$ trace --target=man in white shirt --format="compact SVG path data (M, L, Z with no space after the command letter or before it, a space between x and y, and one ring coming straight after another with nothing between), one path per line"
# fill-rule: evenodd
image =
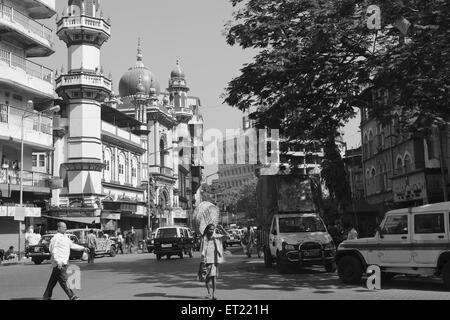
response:
M30 226L28 231L25 235L25 247L28 248L29 246L33 246L38 245L41 238L40 234L38 234L34 233L34 227L32 226Z
M43 297L44 300L51 300L53 290L58 282L68 296L70 300L80 300L67 285L67 270L69 262L70 250L89 252L89 249L73 243L65 234L67 228L65 223L59 221L58 226L58 233L54 235L50 242L51 261L53 268L47 287Z

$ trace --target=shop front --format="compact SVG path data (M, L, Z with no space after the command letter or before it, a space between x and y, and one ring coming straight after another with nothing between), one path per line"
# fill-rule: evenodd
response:
M41 208L29 208L27 207L23 208L15 206L0 206L0 249L7 250L10 246L14 246L15 250L18 250L19 246L22 250L25 244L23 235L25 231L26 226L30 224L33 219L39 219L41 216ZM19 224L22 227L20 241L20 247L19 244ZM24 221L20 224L18 220L19 215L24 217Z
M174 208L172 212L173 221L173 225L182 226L188 226L188 218L186 210L184 210L181 208Z

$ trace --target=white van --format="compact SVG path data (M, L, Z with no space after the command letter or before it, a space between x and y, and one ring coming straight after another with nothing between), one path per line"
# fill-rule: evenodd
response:
M265 246L265 262L266 266L271 266L274 260L280 272L284 273L289 265L294 265L300 268L306 266L320 265L325 267L327 272L335 272L335 266L334 260L335 254L335 246L331 237L328 233L324 223L318 214L314 213L285 213L281 214L275 214L272 219L268 242Z
M387 280L397 274L403 274L433 276L442 276L445 285L450 289L450 245L449 241L450 223L450 202L444 202L417 207L388 211L376 234L373 238L365 238L343 241L338 249L336 258L339 276L342 281L349 284L356 284L360 282L363 274L368 266L375 265L380 267L382 274L382 279Z

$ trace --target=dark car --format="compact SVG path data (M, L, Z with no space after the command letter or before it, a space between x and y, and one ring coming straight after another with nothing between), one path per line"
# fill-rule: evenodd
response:
M38 265L42 263L43 261L51 259L51 255L49 249L50 242L53 237L56 233L51 234L47 234L42 237L38 244L39 245L29 246L26 251L26 257L31 258L34 263ZM83 252L71 250L69 260L78 260L82 258ZM79 244L78 238L74 234L66 234L74 243Z
M154 240L154 252L158 261L160 260L162 256L166 256L169 260L172 256L177 255L183 260L184 254L188 254L192 259L193 255L194 240L192 236L190 229L185 227L174 226L172 227L164 227L156 229L156 236Z

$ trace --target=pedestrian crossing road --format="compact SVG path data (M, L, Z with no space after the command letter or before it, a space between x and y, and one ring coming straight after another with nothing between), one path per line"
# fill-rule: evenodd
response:
M382 290L370 291L362 283L358 286L344 285L335 274L326 273L321 269L293 270L287 274L279 275L274 268L265 268L263 259L245 257L241 248L232 248L226 256L227 262L221 266L216 296L221 300L276 300L339 299L385 300L400 299L450 299L450 292L446 291L440 279L414 278L399 277L382 286ZM76 294L83 300L150 299L161 299L168 300L175 299L200 300L205 299L206 291L203 284L197 281L196 277L199 261L199 253L196 251L194 258L177 258L156 260L155 255L146 253L126 255L119 255L113 258L107 257L96 259L94 265L89 265L85 262L74 262L81 268L81 290L76 290ZM51 272L51 264L45 263L41 265L20 265L0 266L0 300L32 300L41 298ZM53 298L57 300L67 299L60 287L56 286Z

